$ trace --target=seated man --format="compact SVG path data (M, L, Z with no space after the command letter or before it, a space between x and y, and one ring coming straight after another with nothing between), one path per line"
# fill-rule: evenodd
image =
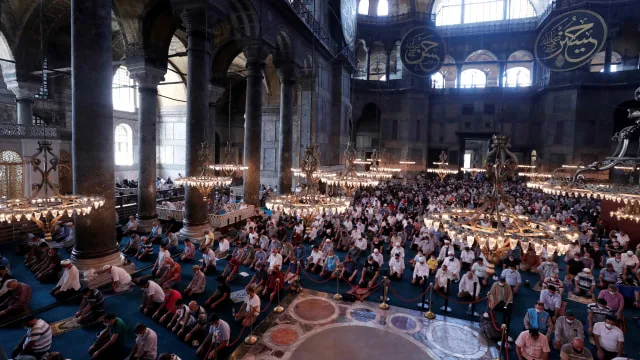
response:
M556 321L555 326L554 347L559 350L566 344L570 344L573 339L578 338L584 341L584 330L582 322L576 319L575 313L571 310L567 310L564 316L560 316Z
M284 277L278 266L276 266L271 273L267 279L266 285L262 293L262 296L269 295L271 301L275 295L275 294L281 291L284 287Z
M125 337L126 327L124 322L113 314L106 314L103 320L103 324L107 327L101 332L99 334L93 345L89 349L89 354L92 360L108 360L125 358Z
M31 299L32 293L31 287L14 279L6 280L7 292L7 296L4 301L0 305L0 323L5 321L12 317L20 315L28 312L29 308L28 306Z
M141 239L141 244L137 252L136 253L136 259L143 261L145 261L150 258L153 254L153 245L150 240L145 236L144 235Z
M267 261L267 257L268 259L266 252L261 248L257 246L255 246L254 257L254 259L249 267L250 271L256 268L257 264L261 264L265 267L266 267Z
M279 248L273 248L267 260L268 268L267 266L267 271L270 273L276 265L280 268L282 267L283 260L282 256L279 252Z
M596 284L595 279L591 273L591 268L585 268L579 273L578 273L574 280L574 286L575 288L574 293L576 296L580 296L589 298L595 301L595 294L594 292Z
M616 284L619 278L618 274L615 270L613 264L608 262L606 265L605 269L600 271L599 278L599 289L605 289L612 284Z
M17 344L12 353L12 357L18 359L27 359L31 357L35 359L41 359L50 349L52 341L52 334L50 325L42 319L38 319L31 315L25 321L25 327L27 328L27 332L20 342Z
M358 264L348 253L345 260L342 264L342 271L340 277L343 280L350 283L354 283L358 270Z
M40 242L35 244L30 247L30 250L25 257L25 265L32 271L38 266L44 262L47 256L49 247L46 242Z
M48 255L43 261L41 266L36 269L35 276L41 283L53 283L58 281L58 276L62 270L62 267L60 263L62 260L58 253L57 249L53 248L48 250Z
M155 312L152 317L154 320L158 320L160 324L165 324L169 320L170 320L177 310L176 305L176 300L182 298L182 295L176 290L169 287L164 287L163 290L165 295L163 303L160 306Z
M116 266L108 265L104 265L103 271L110 273L111 278L112 282L112 290L116 293L122 292L128 290L131 285L131 277L129 273L124 269L120 267Z
M174 233L172 232L168 232L165 239L165 242L164 242L167 246L167 250L172 254L177 252L178 250L179 240L178 236Z
M551 317L552 322L555 322L555 319L560 315L560 311L562 304L562 300L560 294L557 293L557 289L553 285L549 285L549 287L541 291L538 301L544 303L544 309Z
M426 258L420 258L418 264L417 262L414 268L413 275L411 283L414 285L424 285L428 278L430 270L426 263Z
M163 271L163 267L167 264L164 263L167 262L170 258L171 260L171 255L167 249L167 245L165 244L161 244L156 261L154 263L152 269L152 275L155 277L160 277L163 275L159 274Z
M306 270L313 273L320 273L323 266L323 262L324 254L320 250L317 245L313 245L311 253L307 260Z
M545 279L543 283L542 289L546 289L550 287L548 286L553 286L557 289L558 293L562 295L564 291L564 284L560 278L558 273L554 273L551 277Z
M436 290L448 294L449 285L455 278L455 274L451 273L448 269L447 265L443 263L440 269L436 272L435 279L435 286Z
M391 258L389 262L389 278L393 280L401 280L404 272L405 266L404 261L399 252L396 252Z
M206 247L213 248L214 246L215 241L213 232L210 230L205 230L204 233L204 239L205 240L200 243L200 250L203 250L205 246Z
M290 289L292 292L297 291L299 283L299 279L300 265L297 261L296 257L292 254L285 273L284 276L285 285L290 285ZM339 264L336 270L332 275L333 279L341 273L343 265Z
M476 299L479 296L481 287L478 279L472 271L468 271L465 275L463 275L459 283L458 298L464 299L466 301L471 301L474 297L474 295Z
M97 289L84 288L81 290L82 300L79 309L74 316L79 324L88 324L98 320L104 315L105 311L104 304L104 298L101 292Z
M538 329L532 329L530 330L523 330L517 338L515 343L516 345L516 352L519 359L530 359L534 360L541 359L548 360L550 351L549 342L548 338L544 335L539 333Z
M235 258L231 257L231 255L227 256L228 261L226 266L225 267L221 276L224 278L226 283L229 284L234 280L236 279L239 271L240 266L239 261Z
M236 321L241 321L241 325L244 327L249 327L253 325L258 317L260 313L260 309L261 303L260 299L252 286L248 286L246 289L247 294L242 305L241 304L240 310L236 313L235 318Z
M622 356L624 348L624 333L617 325L617 320L615 316L610 315L606 317L605 322L600 322L595 324L593 330L593 335L596 346L599 359L610 360Z
M205 333L207 322L207 315L206 310L195 301L191 301L188 305L189 312L186 315L186 322L180 331L178 331L177 336L185 341L185 342L190 343L194 340L200 342L205 337Z
M480 285L485 286L488 284L487 279L487 266L484 262L484 259L480 256L475 263L471 266L471 272L472 270L478 279L480 284Z
M162 241L162 228L158 220L154 220L152 224L152 228L151 231L148 236L152 243L156 244L160 244ZM169 233L168 232L167 237L169 237Z
M128 360L155 360L157 355L157 346L158 340L156 332L139 322L136 326L134 331L136 336L135 344L129 356Z
M230 244L228 239L225 237L219 242L218 247L218 248L215 252L216 256L221 259L227 257L230 248Z
M373 257L373 256L369 255L363 267L358 285L362 288L373 288L376 282L380 272L380 267Z
M560 354L560 360L593 360L594 358L592 354L588 349L584 348L584 341L579 338L574 338L571 342L562 346Z
M230 298L231 292L230 287L226 284L224 276L218 276L216 280L217 280L217 288L211 296L207 300L205 303L205 307L207 306L212 310L216 309L218 311L225 308L232 303Z
M216 267L217 263L217 258L213 250L208 247L204 247L202 254L202 265L201 270L206 274L217 274L217 269Z
M412 268L415 267L416 264L420 262L420 259L425 258L425 262L427 260L423 254L422 250L418 250L418 251L414 258L410 260L409 259L409 263Z
M512 289L513 294L516 295L518 294L518 290L522 283L521 275L517 269L517 265L512 262L507 269L502 270L501 276L505 277L506 282Z
M502 312L503 316L502 323L508 323L511 312L513 301L513 294L510 286L506 285L506 278L500 277L499 281L493 283L489 291L488 298L488 305L490 310L495 312L496 311Z
M525 272L537 273L537 267L541 264L540 257L536 254L534 250L530 248L524 255L522 261L520 265L520 269Z
M218 314L212 314L209 319L209 328L207 336L197 350L195 355L202 357L206 360L221 359L227 358L231 353L232 349L228 346L230 339L230 327L228 323L220 318Z
M447 257L443 260L442 264L447 266L448 272L450 272L451 273L452 281L456 281L459 279L459 275L461 268L461 264L460 260L455 257L455 255L454 251L449 251Z
M547 334L548 330L553 328L552 320L549 314L544 311L544 303L539 301L538 301L534 307L527 310L525 314L524 321L524 328L528 330L531 329L535 329L539 330L542 334Z
M335 279L337 276L336 270L337 266L340 262L339 257L335 255L333 249L328 251L328 252L323 262L322 269L320 276L324 278L330 277Z
M68 301L72 297L76 295L81 288L79 278L79 272L77 268L72 264L70 260L67 259L60 262L63 268L63 272L62 276L54 289L52 289L51 294L53 296L60 302Z
M165 299L165 293L161 286L155 282L151 280L144 280L139 284L142 290L142 303L139 310L145 314L150 315L154 314L160 307L163 303Z
M188 320L189 306L185 304L183 298L179 298L181 299L176 300L176 311L169 321L166 325L166 327L176 334L185 326Z
M540 286L548 278L553 276L554 274L558 274L559 270L557 263L550 260L549 257L542 257L542 263L538 267L538 273L540 276Z
M181 268L180 264L169 257L170 258L166 258L164 267L168 267L166 271L162 272L162 276L159 278L158 282L161 286L166 287L175 287L179 284L181 276Z
M4 266L0 265L0 303L1 303L7 298L8 294L8 290L7 286L8 280L13 279L9 272Z
M191 242L192 241L188 238L184 240L184 249L182 253L179 258L181 262L182 261L185 262L189 261L193 261L195 257L195 245Z
M127 223L123 228L123 234L124 236L128 236L133 234L137 232L137 225L138 227L137 221L134 216L130 216L128 221Z
M193 273L193 277L191 281L187 287L184 291L185 296L197 296L203 293L205 289L206 285L206 279L204 273L201 271L199 266L195 265L192 267Z
M141 240L139 236L136 234L132 234L127 244L123 250L122 252L127 255L136 255L140 249L141 244Z

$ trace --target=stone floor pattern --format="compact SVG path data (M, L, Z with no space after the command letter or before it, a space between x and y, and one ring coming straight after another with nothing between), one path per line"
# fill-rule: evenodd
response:
M499 354L496 346L482 334L477 323L441 316L433 320L426 319L420 312L402 308L393 307L388 310L380 310L377 303L365 302L350 303L341 301L335 301L330 294L307 290L294 297L287 297L282 304L286 310L280 314L272 313L254 330L259 339L258 343L252 346L240 345L230 359L257 360L277 359L288 360L342 359L357 360L397 359L410 360L441 359L445 360L464 359L493 359Z

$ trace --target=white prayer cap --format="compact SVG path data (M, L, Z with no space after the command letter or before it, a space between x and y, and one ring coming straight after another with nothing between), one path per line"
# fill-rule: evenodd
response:
M456 254L452 251L450 251L449 250L448 255L454 255Z
M627 250L627 255L629 256L633 256L633 251L629 250L628 252Z
M374 249L374 253L378 253L380 251L377 249L378 248Z
M68 259L64 259L66 260L63 260L59 263L63 266L65 266L71 264L71 261Z
M590 268L585 268L584 267L583 272L588 273L589 273L591 272Z

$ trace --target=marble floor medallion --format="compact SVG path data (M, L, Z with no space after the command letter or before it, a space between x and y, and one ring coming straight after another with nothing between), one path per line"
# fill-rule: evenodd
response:
M317 324L329 321L338 317L338 308L334 303L329 300L313 297L311 298L302 299L299 301L294 301L289 307L291 316L304 323L311 324Z
M353 309L349 309L347 316L356 321L361 322L370 322L376 320L377 316L377 313L370 309L366 308L355 308Z
M387 323L393 327L399 330L409 333L415 333L421 330L421 325L415 317L403 314L394 314L387 318Z
M484 342L480 340L483 337L476 331L467 326L459 324L447 322L438 322L429 326L423 331L426 338L428 346L432 346L444 353L448 355L460 358L480 358L487 353L488 348Z
M300 335L299 329L293 325L284 324L282 325L277 325L271 328L264 334L265 342L280 348L287 347L293 344L299 339Z

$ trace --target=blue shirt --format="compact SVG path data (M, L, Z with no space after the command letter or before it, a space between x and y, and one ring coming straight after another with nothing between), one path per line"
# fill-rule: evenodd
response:
M327 257L326 260L326 267L325 267L327 271L334 271L336 268L337 258L335 255L332 257Z

